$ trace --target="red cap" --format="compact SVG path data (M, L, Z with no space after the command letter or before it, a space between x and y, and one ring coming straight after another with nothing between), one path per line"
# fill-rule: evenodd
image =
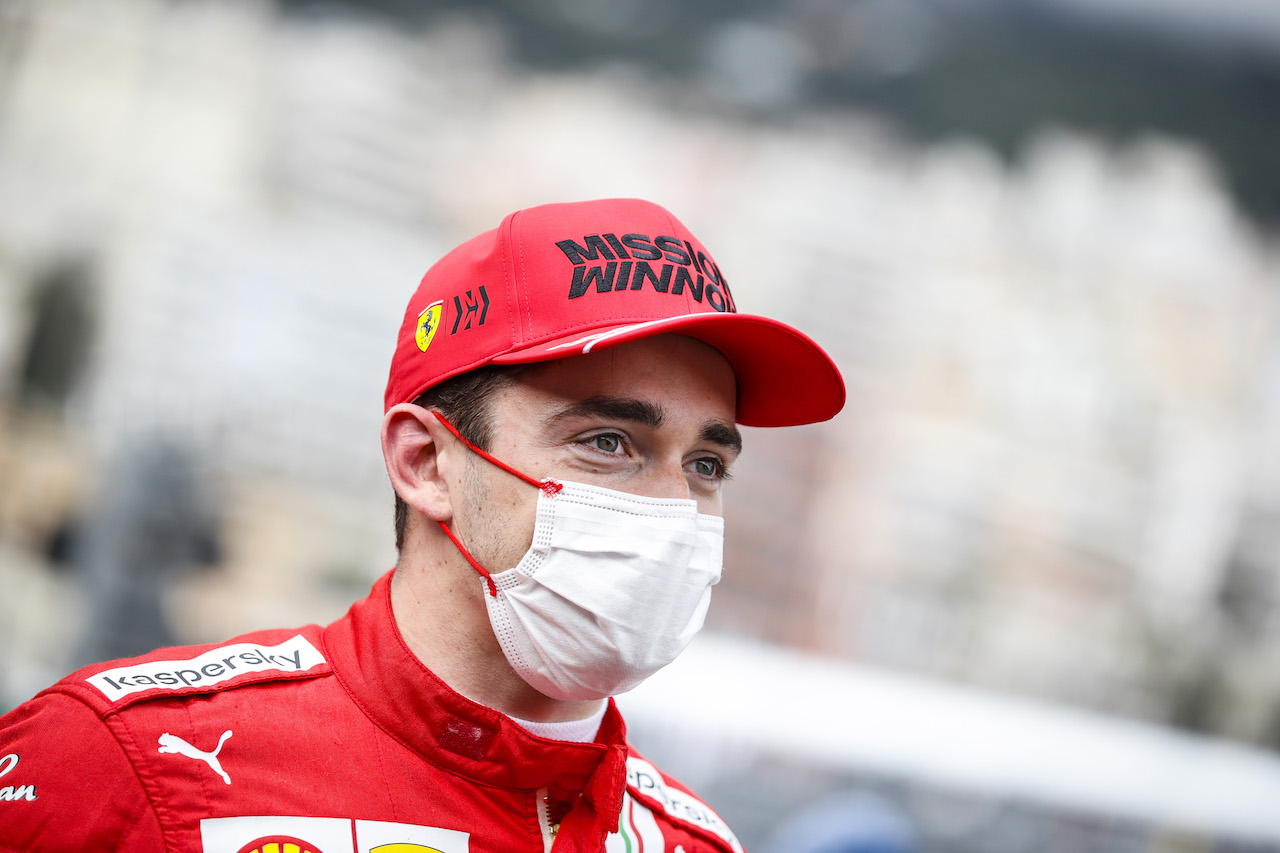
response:
M619 199L537 206L508 215L500 226L457 247L429 269L408 304L399 335L385 395L386 408L411 400L439 382L489 364L517 364L564 358L663 333L676 333L702 340L722 352L732 364L738 381L738 423L750 426L791 426L830 419L844 406L845 390L840 373L828 355L806 335L783 323L760 316L739 314L721 271L698 240L665 209L643 200Z

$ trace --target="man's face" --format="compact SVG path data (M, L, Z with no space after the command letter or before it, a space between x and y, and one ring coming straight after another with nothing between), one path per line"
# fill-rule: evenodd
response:
M742 444L734 422L737 383L729 362L711 346L684 336L668 335L632 342L580 356L533 365L489 401L493 440L489 450L495 457L536 479L570 480L643 496L694 499L701 513L721 515L721 485ZM530 546L538 489L470 453L458 484L461 498L454 503L453 528L481 564L494 573L515 566Z

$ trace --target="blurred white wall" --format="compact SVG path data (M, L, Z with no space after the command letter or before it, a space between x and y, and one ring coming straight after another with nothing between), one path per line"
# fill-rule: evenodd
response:
M76 393L54 411L7 405L0 420L0 588L0 696L15 701L62 674L91 607L70 574L51 572L43 550L60 523L113 498L106 472L127 447L161 433L178 437L198 455L225 511L220 567L169 582L165 604L181 640L209 640L263 625L328 620L392 561L390 499L377 449L382 385L405 298L434 258L521 206L574 198L637 194L666 204L714 249L743 310L777 315L806 329L840 361L851 390L849 409L832 423L784 433L751 432L730 508L729 570L712 617L717 629L860 661L1156 721L1193 722L1223 735L1262 741L1280 731L1280 663L1277 659L1280 506L1280 271L1273 237L1238 211L1211 159L1191 141L1154 135L1122 145L1067 127L1049 127L1011 163L964 136L926 147L907 142L873 116L826 109L760 122L715 107L716 84L684 88L619 61L588 73L532 71L514 63L498 31L462 14L421 32L343 16L284 17L260 0L15 0L0 8L0 392L12 397L30 334L34 283L60 260L83 259L91 273L92 359Z

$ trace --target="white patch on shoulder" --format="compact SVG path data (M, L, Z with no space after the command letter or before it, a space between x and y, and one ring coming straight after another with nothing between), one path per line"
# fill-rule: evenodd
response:
M288 673L304 671L325 663L323 655L301 634L275 646L265 646L249 643L237 643L219 647L187 660L158 660L107 670L90 677L86 680L112 702L137 692L149 690L181 690L192 687L208 688L249 672L278 671Z
M696 826L713 834L725 841L733 850L742 853L743 849L739 841L721 817L698 798L666 784L658 770L648 762L633 756L627 759L627 782L634 792L655 802L671 817Z

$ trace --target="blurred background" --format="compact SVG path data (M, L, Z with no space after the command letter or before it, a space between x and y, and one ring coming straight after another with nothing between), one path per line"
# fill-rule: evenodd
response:
M391 496L378 449L382 386L406 298L425 269L447 249L530 204L605 196L644 196L670 207L715 253L742 310L775 315L811 333L843 367L851 402L833 422L792 430L747 430L747 450L729 491L727 566L706 634L683 660L623 700L638 746L706 796L753 851L1280 851L1280 242L1280 9L1270 0L525 0L4 0L0 5L0 709L16 704L78 665L171 643L215 641L249 629L333 620L393 563Z

